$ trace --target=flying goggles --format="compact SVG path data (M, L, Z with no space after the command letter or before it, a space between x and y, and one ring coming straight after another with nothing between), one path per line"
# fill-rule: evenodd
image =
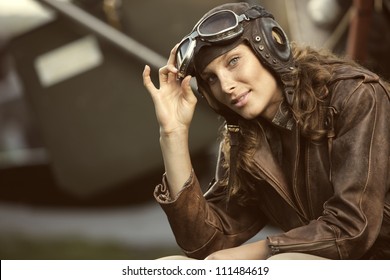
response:
M195 48L197 44L197 39L209 43L221 43L236 38L244 32L243 22L262 16L261 12L255 9L249 9L246 13L239 15L230 10L220 10L200 20L195 26L192 32L181 41L177 49L176 56L176 66L178 70L178 77L182 79L189 74L192 63ZM256 13L247 13L252 10Z

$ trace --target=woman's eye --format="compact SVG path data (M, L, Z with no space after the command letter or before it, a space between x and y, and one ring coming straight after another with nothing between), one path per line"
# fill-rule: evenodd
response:
M213 84L217 79L216 75L209 75L206 79L207 83L209 84Z
M229 65L233 65L237 64L237 63L239 59L239 57L235 57L233 58L229 61Z

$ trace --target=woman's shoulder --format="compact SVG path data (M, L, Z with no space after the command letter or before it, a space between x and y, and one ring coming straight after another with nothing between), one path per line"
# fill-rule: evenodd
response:
M378 75L371 71L361 66L357 65L354 65L338 63L333 65L332 66L332 75L329 84L331 84L335 83L339 81L351 80L357 82L363 82L367 83L374 82L378 82L380 81L380 77Z
M355 101L359 103L363 102L369 104L373 102L377 99L377 95L387 96L390 98L389 88L385 82L375 73L363 67L345 64L336 64L332 69L332 77L328 84L329 91L331 96L331 102L332 106L341 109L348 103Z

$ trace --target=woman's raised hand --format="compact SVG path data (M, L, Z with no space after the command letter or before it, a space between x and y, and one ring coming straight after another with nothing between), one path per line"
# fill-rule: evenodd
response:
M187 76L181 81L177 79L177 73L178 71L174 65L177 46L171 50L167 65L159 69L159 88L156 87L152 81L150 75L151 71L150 67L146 65L143 74L143 79L144 85L151 95L155 108L157 119L160 126L160 133L164 133L168 134L176 132L176 131L181 132L184 130L188 130L192 120L197 100L191 88L190 84L191 76Z

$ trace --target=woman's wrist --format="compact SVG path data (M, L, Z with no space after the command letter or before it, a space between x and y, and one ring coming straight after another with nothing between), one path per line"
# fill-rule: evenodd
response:
M187 153L188 147L189 132L188 129L179 129L167 131L160 129L160 144L161 148L165 149L170 147L174 148L177 152L180 152L180 150L186 151Z
M171 129L165 129L161 127L160 128L160 139L177 139L188 138L189 130L187 127L183 126L184 127L179 127Z

